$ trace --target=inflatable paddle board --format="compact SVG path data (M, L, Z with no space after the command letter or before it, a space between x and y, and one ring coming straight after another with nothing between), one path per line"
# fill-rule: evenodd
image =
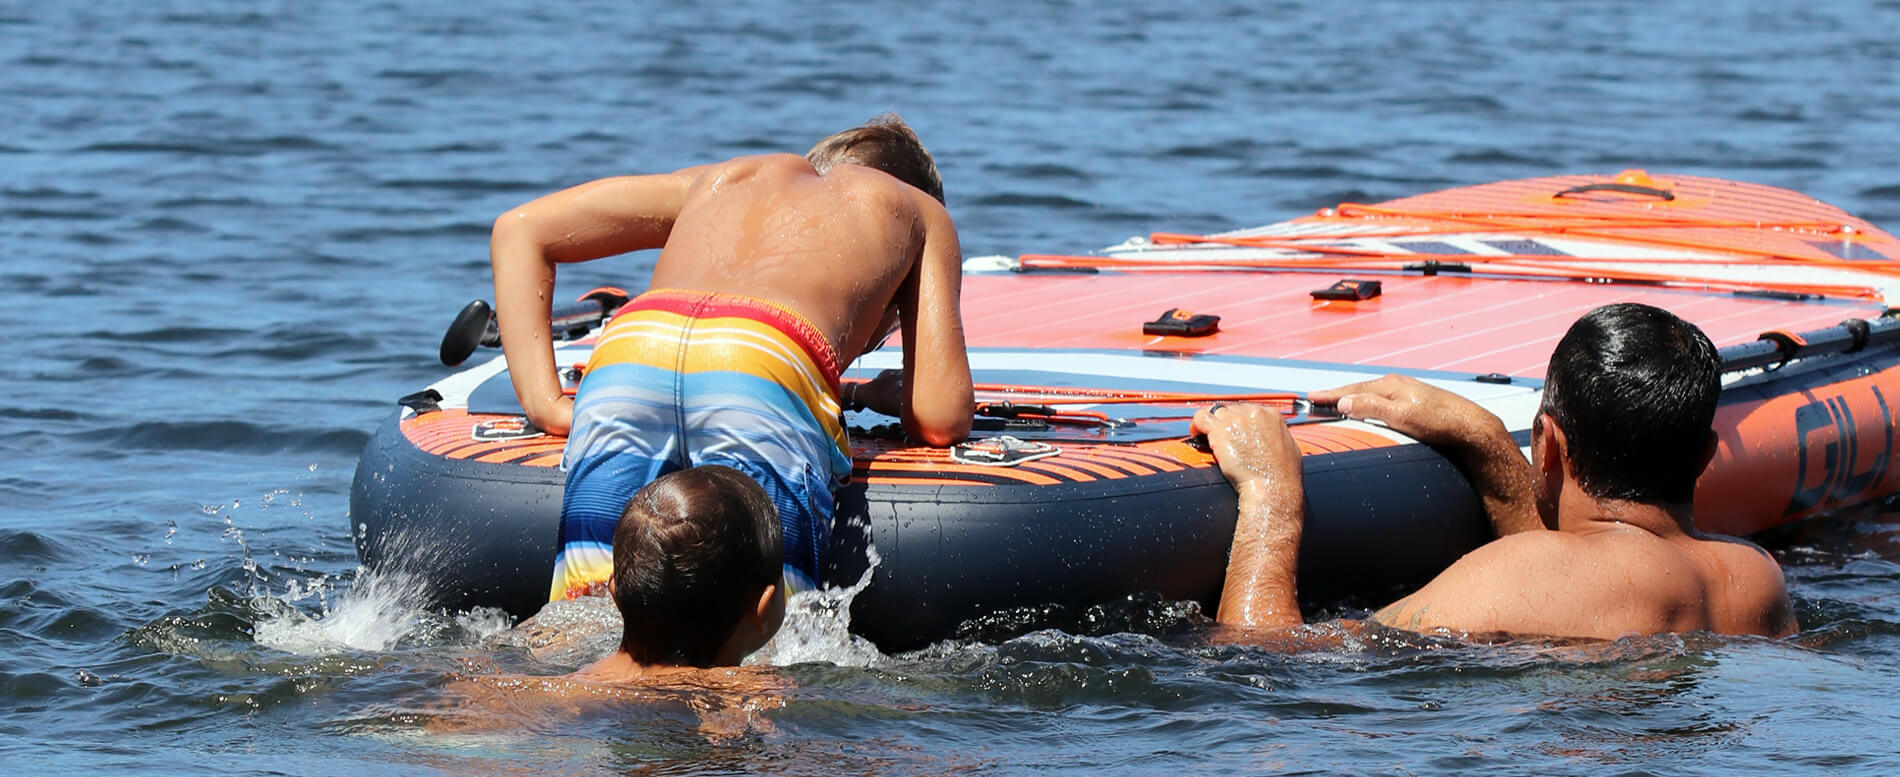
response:
M1708 178L1626 172L1489 183L1370 205L1345 204L1294 220L1214 236L1157 233L1092 253L969 258L961 298L979 411L972 441L949 450L904 441L894 418L847 412L856 472L839 497L828 584L870 583L853 602L852 628L892 651L952 636L964 622L1003 609L1054 604L1079 607L1149 591L1210 604L1218 596L1235 518L1235 496L1206 453L1187 438L1191 412L1213 401L1263 401L1284 411L1304 455L1307 515L1298 587L1309 603L1376 594L1422 582L1490 537L1478 498L1454 466L1436 452L1380 425L1337 419L1303 401L1307 392L1399 372L1464 395L1498 415L1525 445L1551 349L1574 320L1599 305L1629 301L1661 306L1702 327L1723 351L1724 391L1716 422L1721 447L1696 491L1700 529L1746 535L1895 493L1893 400L1900 395L1900 324L1888 307L1900 280L1900 241L1870 224L1794 191ZM351 517L366 566L400 568L426 583L443 607L498 606L525 617L544 603L559 528L562 439L542 435L523 419L498 356L408 396L366 445L352 488ZM584 365L591 348L589 329L625 298L606 289L561 312L557 364ZM474 303L444 340L444 360L458 362L492 333L486 305ZM862 380L900 364L895 344L858 359L845 380Z

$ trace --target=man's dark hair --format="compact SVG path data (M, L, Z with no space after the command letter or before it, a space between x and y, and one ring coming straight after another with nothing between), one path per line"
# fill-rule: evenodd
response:
M783 555L780 524L774 507L762 488L749 476L727 466L706 465L662 475L638 491L629 501L618 522L614 537L614 598L624 620L622 648L639 663L709 666L744 614L756 605L764 586L780 582Z
M1692 500L1721 389L1719 354L1703 331L1663 309L1625 302L1596 308L1574 324L1555 348L1548 368L1541 411L1550 416L1565 433L1570 464L1584 493L1597 498L1685 504Z
M807 152L806 158L820 175L839 164L854 164L880 170L930 195L941 203L945 201L941 179L933 160L910 127L896 114L887 113L873 118L863 125L834 134L821 140Z

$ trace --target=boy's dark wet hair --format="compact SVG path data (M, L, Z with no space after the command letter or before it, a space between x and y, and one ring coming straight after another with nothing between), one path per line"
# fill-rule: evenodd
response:
M841 164L855 164L880 170L929 194L941 203L945 201L941 178L932 158L922 145L913 130L897 115L887 113L871 119L863 125L834 134L821 140L805 156L819 174Z
M623 510L614 535L614 598L624 620L622 648L638 663L709 666L746 612L757 605L765 586L780 583L783 559L780 522L770 499L754 480L732 467L707 465L665 474L638 491Z
M1704 457L1720 392L1720 360L1716 348L1700 329L1663 309L1625 302L1595 309L1574 324L1558 344L1549 364L1541 409L1564 431L1570 464L1584 492L1596 498L1686 504L1692 500L1696 481L1705 464Z

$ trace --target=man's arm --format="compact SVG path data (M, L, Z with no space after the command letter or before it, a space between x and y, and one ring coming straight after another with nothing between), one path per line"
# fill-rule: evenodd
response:
M550 320L556 263L585 261L642 249L663 247L699 167L670 174L608 178L577 186L536 199L499 216L491 233L491 263L494 279L497 323L512 382L525 415L542 431L565 436L571 423L572 403L563 395L554 362Z
M1533 490L1534 472L1499 418L1465 398L1406 376L1388 375L1381 378L1329 390L1310 392L1308 399L1319 404L1336 404L1340 414L1359 420L1377 419L1392 429L1434 447L1453 461L1471 482L1481 498L1497 536L1545 528L1537 512Z
M1198 410L1191 425L1194 432L1204 434L1221 470L1237 490L1239 511L1216 619L1219 623L1253 629L1299 626L1303 621L1298 605L1296 587L1297 559L1304 521L1301 453L1278 411L1256 405L1222 404Z
M903 340L903 426L910 436L935 447L946 447L967 438L971 426L974 406L973 389L960 313L961 253L955 228L946 211L919 191L916 197L929 203L920 209L926 230L920 262L900 293L900 318Z

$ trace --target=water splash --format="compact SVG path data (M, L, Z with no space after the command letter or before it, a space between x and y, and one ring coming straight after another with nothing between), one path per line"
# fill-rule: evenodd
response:
M867 588L879 560L874 548L869 550L869 565L858 581L850 586L799 592L787 600L785 621L772 641L743 661L747 665L786 666L807 663L827 663L843 666L867 667L885 664L889 661L872 643L849 632L850 605L857 595ZM623 625L617 608L608 597L590 596L550 603L514 629L498 636L490 647L523 649L542 664L565 668L579 668L617 649Z
M542 607L535 615L498 637L493 646L499 648L515 648L524 650L541 663L569 669L577 669L612 652L617 648L623 629L622 619L613 601L605 596L584 596L575 599L551 602Z
M449 641L481 642L509 629L512 620L497 608L476 608L465 613L450 614L434 606L435 594L425 577L416 571L441 562L442 555L455 552L450 548L424 545L408 537L393 537L383 546L389 561L372 570L360 566L340 595L333 579L321 576L306 583L291 580L281 597L257 596L252 602L259 612L253 634L258 644L302 656L350 651L381 651ZM297 604L315 598L317 611L308 613Z
M842 588L825 588L797 593L788 599L785 622L776 636L763 648L745 661L747 665L764 664L783 666L805 663L822 662L843 666L870 667L884 664L890 661L871 642L850 632L850 608L854 598L869 586L874 571L882 561L874 546L867 546L868 565L856 583Z

